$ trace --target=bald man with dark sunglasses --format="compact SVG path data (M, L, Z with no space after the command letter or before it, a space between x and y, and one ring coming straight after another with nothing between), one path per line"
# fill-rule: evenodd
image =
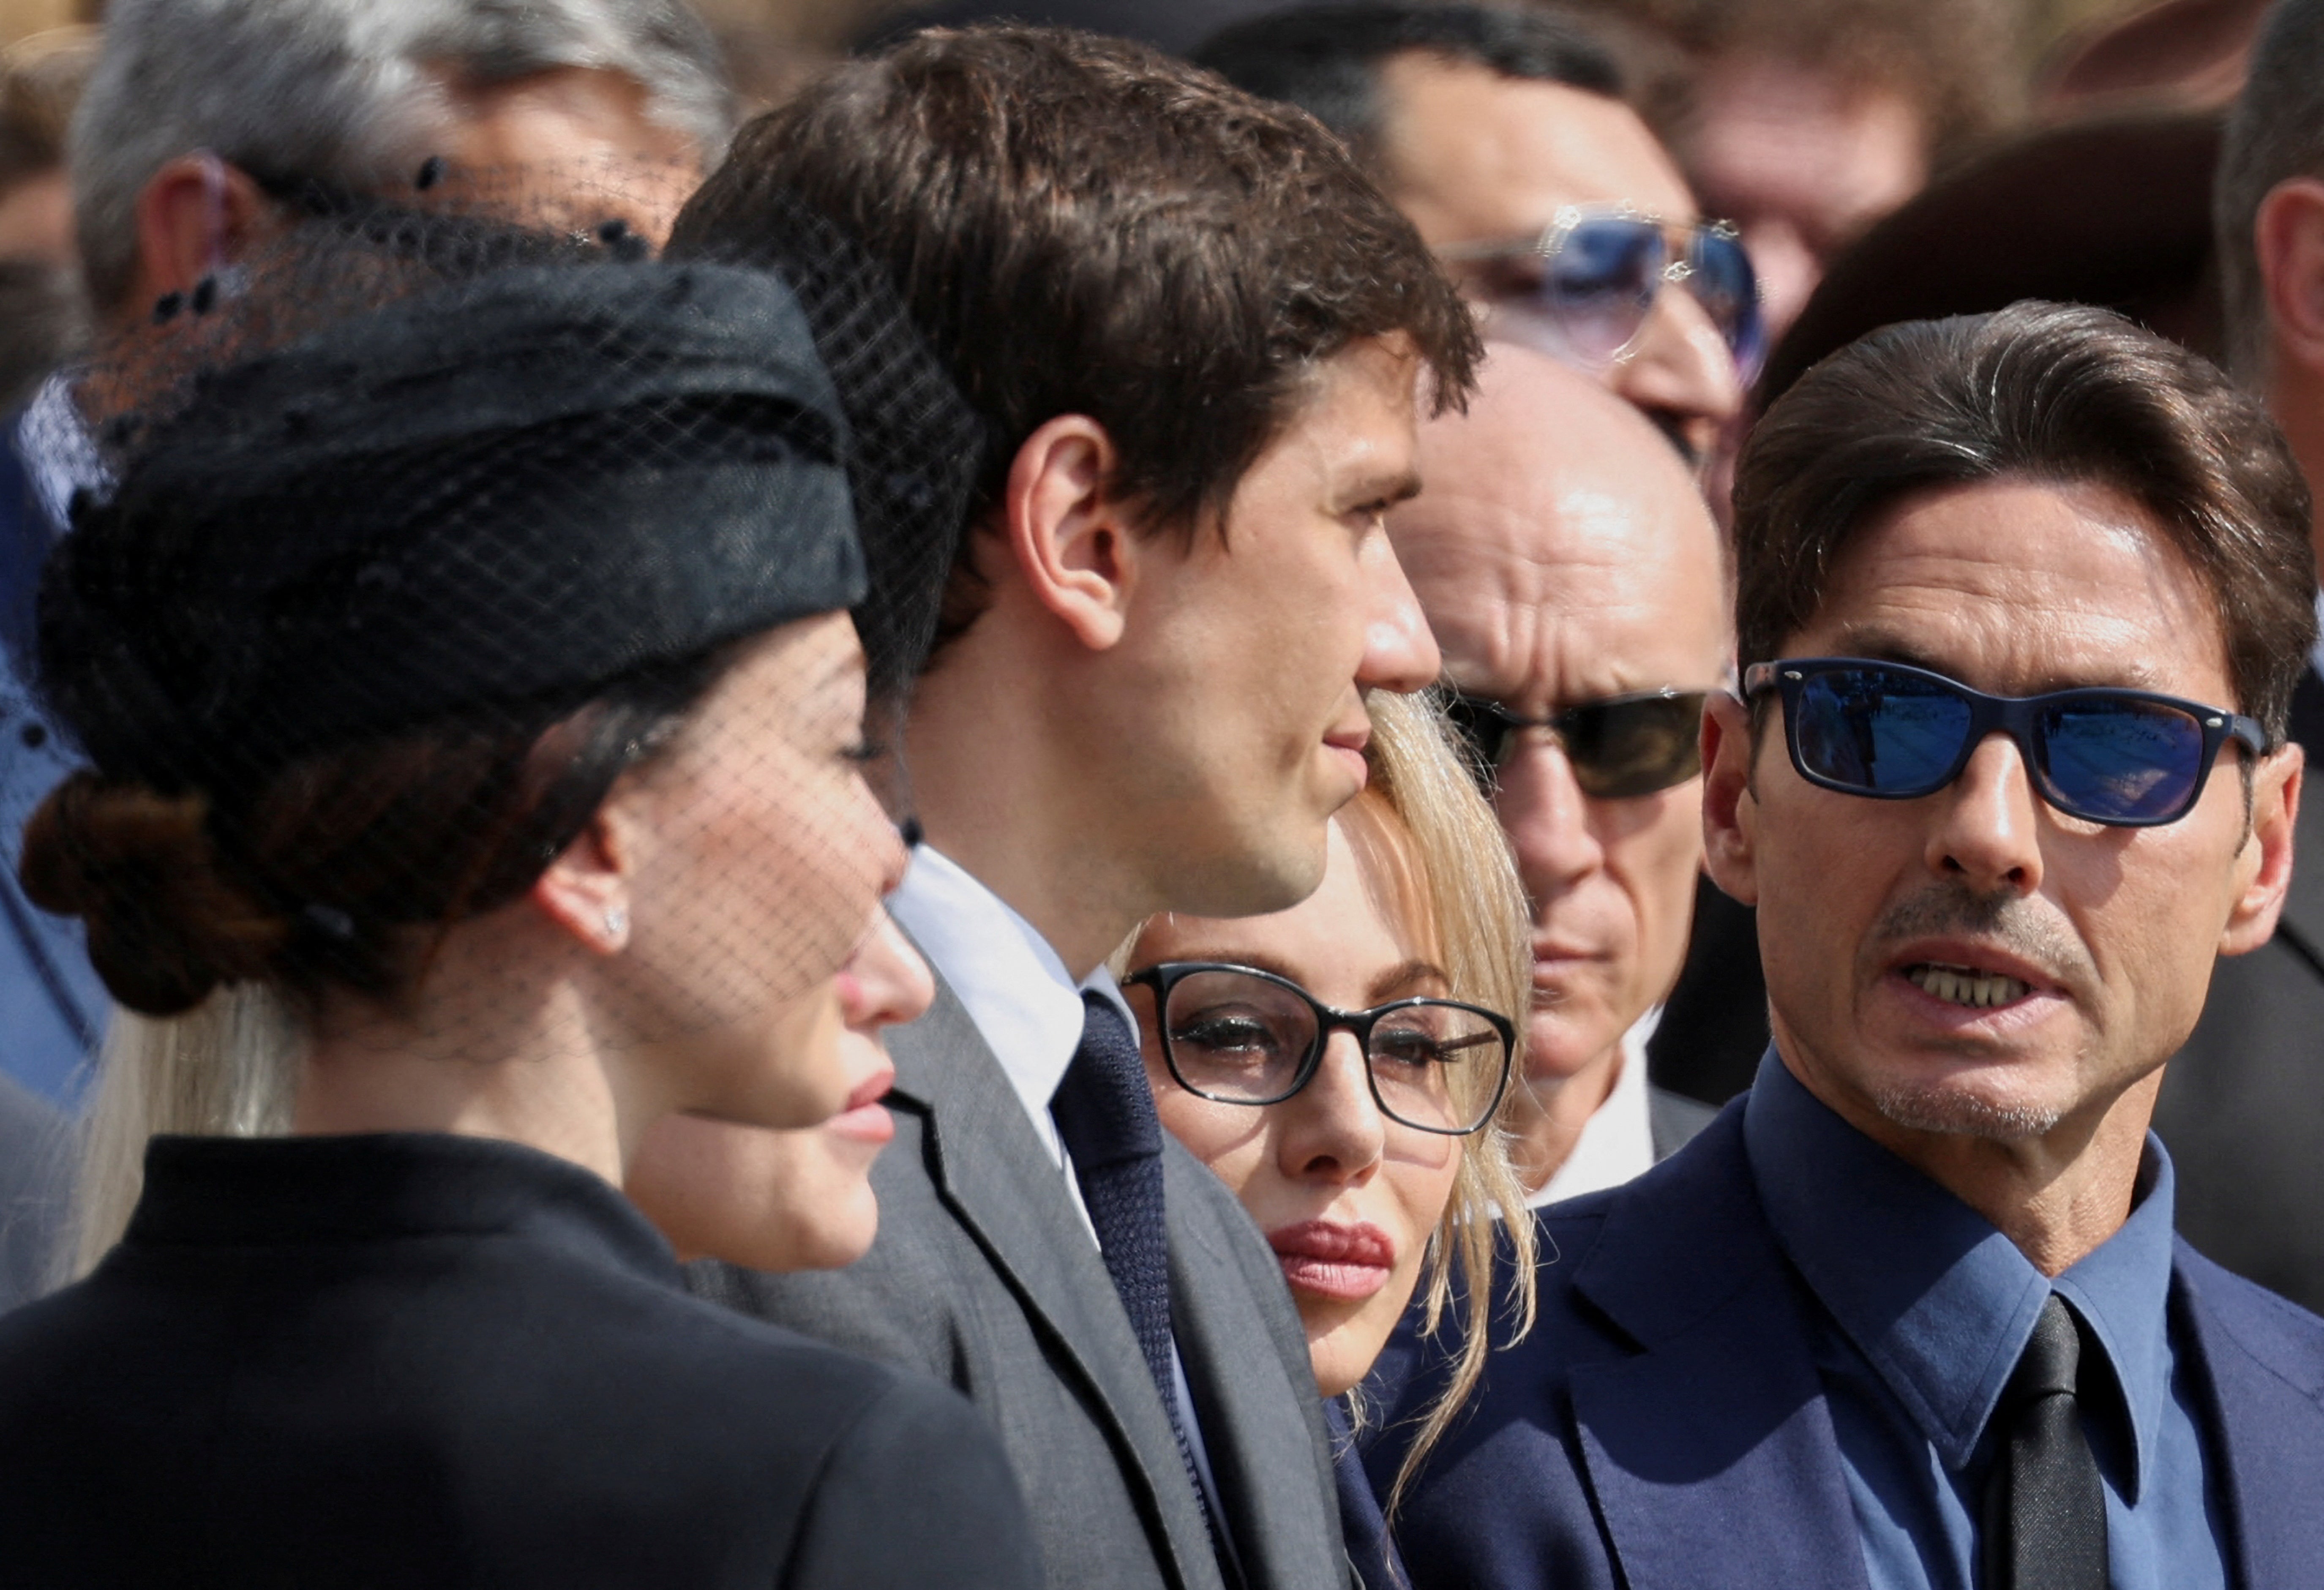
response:
M1390 513L1389 532L1443 654L1450 704L1509 838L1531 907L1535 972L1520 1093L1518 1168L1538 1204L1619 1184L1674 1151L1711 1119L1709 1108L1648 1082L1646 1046L1684 960L1701 864L1699 724L1706 694L1726 681L1731 650L1722 541L1686 468L1638 412L1585 376L1530 348L1492 342L1480 391L1464 413L1439 417L1421 435L1428 492Z

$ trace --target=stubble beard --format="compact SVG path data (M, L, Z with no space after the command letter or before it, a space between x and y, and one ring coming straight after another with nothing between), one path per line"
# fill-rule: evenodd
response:
M2058 1126L2067 1112L2061 1107L2043 1104L1995 1101L1961 1087L1941 1084L1893 1084L1868 1088L1868 1096L1875 1110L1891 1123L1914 1132L2006 1142L2040 1139Z

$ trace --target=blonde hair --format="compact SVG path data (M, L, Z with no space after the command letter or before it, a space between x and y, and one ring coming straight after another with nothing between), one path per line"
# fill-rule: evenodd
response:
M1503 832L1455 746L1437 698L1375 692L1365 700L1372 727L1366 751L1369 787L1342 814L1353 847L1375 879L1432 938L1452 998L1504 1013L1517 1029L1510 1075L1522 1076L1524 1021L1530 1008L1532 959L1524 894ZM1535 1225L1511 1155L1510 1119L1521 1090L1507 1089L1490 1123L1465 1139L1451 1198L1431 1238L1418 1286L1424 1333L1435 1334L1458 1295L1465 1333L1446 1388L1424 1415L1388 1495L1387 1511L1392 1519L1414 1472L1458 1413L1481 1375L1490 1344L1496 1240L1505 1233L1509 1251L1508 1305L1517 1339L1532 1328L1535 1305ZM1127 968L1143 927L1111 958L1117 974Z
M86 1275L123 1236L141 1193L145 1147L154 1135L173 1133L247 1137L278 1135L288 1130L303 1037L287 1001L263 984L246 983L217 989L192 1011L172 1019L149 1017L115 1006L100 1056L97 1092L79 1131L79 1154L60 1280Z

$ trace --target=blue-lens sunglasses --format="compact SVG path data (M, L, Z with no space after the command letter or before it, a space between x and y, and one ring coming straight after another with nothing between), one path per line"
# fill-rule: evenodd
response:
M2270 748L2267 734L2255 718L2158 693L2126 689L2085 687L2015 698L1986 695L1935 672L1903 664L1855 658L1804 658L1753 663L1743 673L1747 701L1773 687L1783 700L1789 757L1803 779L1828 790L1877 799L1911 800L1934 793L1958 778L1978 744L1996 732L2015 742L2043 799L2069 816L2112 827L2145 827L2172 823L2192 809L2222 746L2232 740L2255 756Z

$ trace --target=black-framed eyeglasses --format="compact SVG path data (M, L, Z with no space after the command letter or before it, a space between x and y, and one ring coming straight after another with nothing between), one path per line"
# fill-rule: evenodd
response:
M1680 285L1696 300L1727 344L1745 378L1756 373L1766 342L1757 277L1736 227L1725 221L1672 224L1624 205L1565 207L1534 237L1456 245L1442 251L1443 259L1460 269L1473 293L1501 311L1504 334L1560 357L1596 367L1617 362L1633 351L1660 292L1666 285Z
M1385 1115L1420 1131L1453 1136L1475 1132L1489 1120L1508 1085L1516 1030L1508 1018L1481 1007L1443 999L1414 997L1353 1012L1327 1007L1291 980L1257 968L1222 962L1163 962L1123 977L1123 985L1151 989L1160 1048L1174 1080L1190 1093L1216 1102L1257 1106L1282 1103L1306 1086L1319 1069L1331 1033L1350 1031L1362 1048L1371 1095Z
M1584 795L1606 800L1652 794L1684 781L1701 772L1700 728L1707 692L1662 689L1572 705L1542 717L1524 717L1489 698L1451 690L1443 697L1447 716L1468 747L1473 765L1488 781L1515 751L1525 731L1546 731L1556 738L1573 770L1576 783Z
M1877 799L1909 800L1932 794L1958 779L1978 744L1992 733L2004 733L2018 746L2035 788L2049 804L2070 816L2112 827L2148 827L2175 822L2194 807L2223 744L2236 742L2255 756L2269 747L2264 727L2252 717L2164 695L2128 689L2083 687L2017 698L1985 695L1941 674L1899 663L1853 658L1806 658L1753 663L1742 676L1746 700L1773 687L1783 700L1789 757L1801 777L1824 789Z

